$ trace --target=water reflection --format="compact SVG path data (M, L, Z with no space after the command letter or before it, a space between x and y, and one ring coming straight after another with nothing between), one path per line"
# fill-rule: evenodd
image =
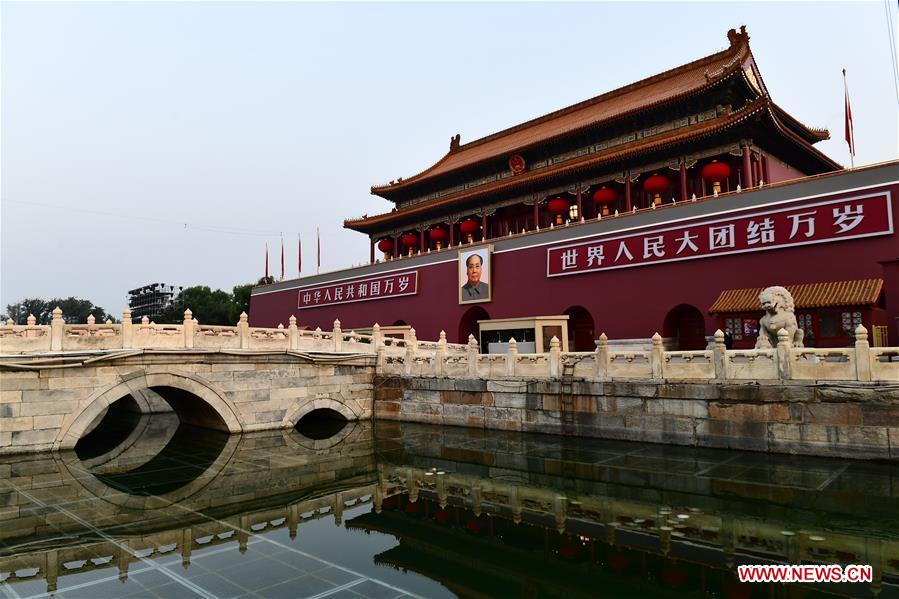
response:
M50 592L63 596L137 595L260 596L309 596L334 593L352 596L526 596L665 595L685 592L732 597L826 593L847 596L899 597L899 472L895 465L709 450L390 423L347 423L326 439L326 428L228 435L176 425L171 414L136 417L123 432L102 433L73 453L5 457L0 466L0 588L24 597ZM871 563L875 569L875 584L772 587L738 584L734 574L737 563Z

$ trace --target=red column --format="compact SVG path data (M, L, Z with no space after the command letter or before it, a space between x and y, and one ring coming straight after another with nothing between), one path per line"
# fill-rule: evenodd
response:
M376 243L374 237L370 237L370 263L374 263L375 261L375 245Z
M685 162L682 162L680 166L680 181L681 197L681 201L685 201L688 199L687 182L687 171Z
M625 177L625 212L631 212L632 208L632 195L630 175Z
M394 236L393 239L393 257L394 259L398 258L399 254L399 246L400 236Z
M578 216L578 220L585 220L585 216L583 210L582 193L582 189L580 185L578 185L577 190L576 200Z
M419 248L421 252L424 252L426 248L425 243L425 232L423 228L420 232L420 248Z
M742 150L743 176L742 186L744 189L748 189L754 186L754 180L753 182L750 154L750 150L748 146L744 146Z
M455 243L455 233L454 235L455 228L455 224L451 222L449 224L448 222L449 230L449 247L453 247Z
M482 215L482 240L486 240L488 238L487 221L487 217L486 213Z
M539 228L539 220L540 216L539 209L539 201L535 200L534 207L534 227L535 229Z
M770 174L768 159L768 155L762 155L762 171L764 180L766 184L772 183L771 179Z

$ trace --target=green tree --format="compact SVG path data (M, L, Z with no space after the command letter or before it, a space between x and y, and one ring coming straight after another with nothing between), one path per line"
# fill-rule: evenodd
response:
M32 314L36 317L38 324L49 324L51 308L47 308L48 302L41 298L27 298L18 302L7 305L5 313L0 316L5 323L9 319L13 320L14 324L21 325L27 324L27 317Z
M252 284L235 286L232 291L232 308L231 317L233 322L236 323L239 319L241 313L245 312L249 315L250 305L250 297L251 291L254 285Z
M213 290L206 286L194 286L183 289L177 299L170 307L153 319L157 323L164 324L170 324L183 322L184 312L188 307L196 318L203 324L220 325L235 325L238 320L232 319L233 303L231 294L219 289Z
M6 307L6 313L0 316L4 322L11 318L15 324L27 324L27 317L33 313L38 324L49 324L52 318L52 311L58 306L62 311L65 322L72 324L84 324L92 313L98 323L103 322L108 319L115 320L101 307L88 300L71 296L67 298L53 298L46 300L39 298L27 298Z

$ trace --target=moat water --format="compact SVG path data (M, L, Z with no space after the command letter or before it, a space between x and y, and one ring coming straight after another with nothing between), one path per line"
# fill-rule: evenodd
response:
M712 596L724 598L846 596L899 597L899 467L895 464L785 456L382 422L311 425L300 430L228 435L181 425L173 414L126 417L100 427L72 453L0 457L0 597L42 597L479 597ZM873 565L875 582L860 584L739 584L735 567L751 563L832 563Z

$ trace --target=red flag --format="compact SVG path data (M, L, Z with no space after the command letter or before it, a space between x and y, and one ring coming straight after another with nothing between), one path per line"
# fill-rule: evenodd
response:
M298 276L299 276L302 270L302 253L301 238L299 234L298 235Z
M283 236L281 239L281 280L283 280L285 276L285 258L284 249Z
M318 226L317 229L317 269L320 269L321 263L321 251L320 234Z
M266 242L265 263L265 278L268 279L269 275L269 256L267 244Z
M845 138L848 145L851 156L854 157L856 153L855 149L853 123L851 112L850 102L848 92L848 85L846 79L846 70L843 68L844 81L845 103Z

